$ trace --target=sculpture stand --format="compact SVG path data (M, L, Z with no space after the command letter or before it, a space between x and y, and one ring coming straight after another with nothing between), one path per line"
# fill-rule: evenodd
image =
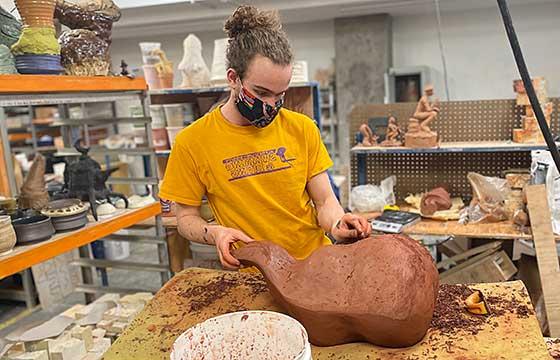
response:
M422 148L437 147L439 142L438 139L438 134L435 132L428 132L420 130L420 125L418 120L412 117L409 121L408 131L405 135L405 146L412 148Z

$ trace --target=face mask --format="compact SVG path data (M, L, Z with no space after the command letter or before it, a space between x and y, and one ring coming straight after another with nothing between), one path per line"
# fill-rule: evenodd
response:
M237 108L243 117L244 117L254 126L258 128L263 128L271 124L282 106L284 101L283 97L277 101L274 106L272 106L264 102L252 94L241 85L240 93L236 102Z

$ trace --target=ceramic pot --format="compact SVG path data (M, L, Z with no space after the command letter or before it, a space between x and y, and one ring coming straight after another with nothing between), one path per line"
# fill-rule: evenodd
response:
M8 253L12 250L15 245L17 241L16 234L12 226L10 216L0 216L0 255Z
M54 28L53 20L56 0L16 0L15 4L21 17L24 26L35 27L49 27Z
M31 213L23 217L15 219L12 222L17 238L17 242L21 244L38 241L48 240L55 232L55 230L52 224L50 217L40 214Z

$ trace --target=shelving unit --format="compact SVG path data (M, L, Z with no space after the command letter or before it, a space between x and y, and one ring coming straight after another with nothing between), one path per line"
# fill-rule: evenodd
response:
M91 145L88 130L97 126L110 126L115 129L117 124L129 123L142 125L144 130L145 144L152 144L151 118L149 116L149 98L145 81L140 78L134 79L111 77L91 77L12 75L0 75L0 139L2 143L2 153L0 157L7 170L7 187L0 186L0 190L4 189L4 195L16 196L18 192L13 172L13 164L3 108L11 106L20 106L55 105L59 106L60 120L48 126L60 126L66 148L57 151L56 156L66 157L71 162L79 153L70 147L75 139L76 130L83 129L85 136L85 146ZM30 246L17 246L11 254L0 258L0 278L23 270L24 279L30 275L29 267L75 248L79 248L80 257L74 264L81 267L84 284L75 290L89 293L112 290L110 288L93 286L93 268L104 268L108 267L141 270L153 271L157 267L163 285L170 277L165 231L162 225L159 202L141 209L129 210L108 220L90 223L86 227L75 232L57 234L50 240ZM115 241L118 237L119 241L148 241L157 246L159 264L138 264L127 262L92 259L88 244L97 240ZM143 156L147 176L141 178L119 177L110 177L107 184L140 184L150 186L152 195L157 196L158 188L156 154L151 145L132 149L109 150L99 146L92 146L91 154L104 154L109 164L109 155L118 155ZM84 109L86 105L93 103L111 103L112 116L107 117L76 119L70 117L69 104L78 104ZM133 226L150 218L155 218L153 226L156 236L141 237L124 235L110 236L116 231ZM117 117L115 105L119 101L134 101L141 104L145 116L134 118ZM34 290L26 287L25 292L28 296Z
M321 132L326 146L331 158L336 166L338 159L338 150L339 146L338 141L338 123L336 115L335 92L333 85L328 87L320 89L321 99Z

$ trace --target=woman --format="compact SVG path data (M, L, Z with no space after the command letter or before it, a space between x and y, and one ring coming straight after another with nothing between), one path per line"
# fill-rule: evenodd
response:
M207 114L180 133L171 152L160 196L177 202L178 231L188 240L216 246L222 265L228 269L237 269L241 265L230 253L230 246L237 242L246 243L257 240L269 240L282 246L294 257L303 259L320 246L332 244L324 232L330 232L339 243L368 237L371 231L370 225L364 218L344 213L333 193L326 171L332 164L315 123L307 116L282 108L283 99L291 78L293 54L288 39L283 31L277 13L261 11L251 6L239 6L225 24L225 30L229 38L227 53L227 78L231 91L228 102ZM201 198L206 195L219 225L209 225L200 216Z

